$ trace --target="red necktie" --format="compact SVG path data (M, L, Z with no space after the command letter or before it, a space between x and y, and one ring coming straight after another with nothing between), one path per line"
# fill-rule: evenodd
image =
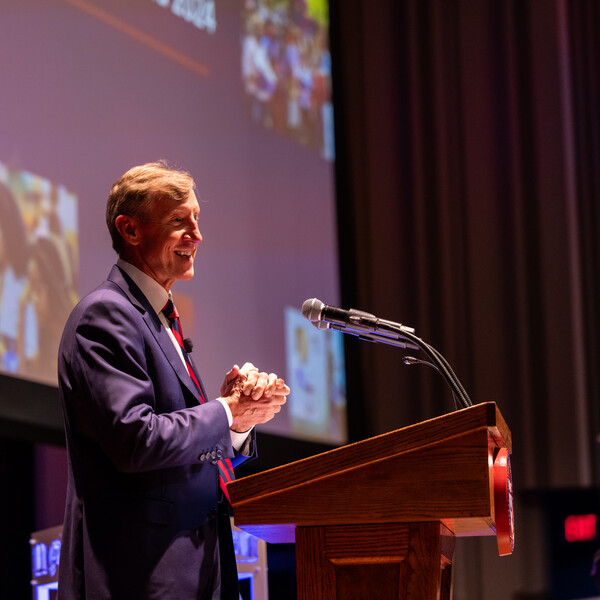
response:
M170 322L172 332L181 349L189 375L194 383L197 390L199 400L202 405L206 400L202 387L195 374L183 342L183 335L180 321L178 313L171 299L169 299L161 311ZM229 495L226 486L227 483L235 479L232 463L230 459L223 458L218 461L220 486L228 502L230 502Z

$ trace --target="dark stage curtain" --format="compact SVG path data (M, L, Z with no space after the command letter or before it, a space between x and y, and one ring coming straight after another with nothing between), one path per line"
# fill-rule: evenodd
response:
M598 358L598 220L595 200L598 174L598 18L593 24L583 12L594 3L551 1L386 0L346 2L333 3L337 119L340 238L343 304L415 327L418 335L446 356L475 403L495 400L514 433L513 472L521 488L589 484L593 476L593 437L598 428L598 381L592 373ZM441 378L430 368L402 365L402 350L347 338L351 433L355 440L413 423L453 410L452 399ZM574 29L589 29L588 41L573 44ZM577 48L581 55L573 65L571 56ZM592 70L594 86L586 87Z
M568 5L570 54L572 65L572 78L574 126L575 178L577 186L577 204L581 253L581 288L584 322L584 341L588 367L585 372L586 392L589 398L590 416L594 433L600 432L600 316L598 308L600 300L600 4L595 2L569 1Z

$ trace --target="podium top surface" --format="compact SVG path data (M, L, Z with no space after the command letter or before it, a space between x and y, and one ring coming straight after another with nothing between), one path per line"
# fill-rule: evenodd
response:
M512 449L512 439L510 431L494 401L480 404L386 433L253 475L236 480L228 484L228 490L234 505L262 496L275 488L280 491L287 488L292 488L303 480L326 477L348 468L349 464L363 464L379 460L382 456L396 455L414 450L480 429L487 429L490 438L498 448L505 447L510 453Z

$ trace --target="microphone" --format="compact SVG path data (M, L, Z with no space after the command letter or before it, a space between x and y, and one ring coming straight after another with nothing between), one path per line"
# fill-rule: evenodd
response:
M404 348L420 349L417 345L408 343L405 338L412 339L415 330L410 327L378 318L373 314L354 309L347 310L325 304L316 298L305 300L302 306L302 313L317 329L332 329L357 336L363 340L386 343Z
M346 325L353 321L351 319L357 320L363 318L365 321L376 322L377 318L371 314L353 309L347 310L342 309L325 304L316 298L312 298L305 301L302 306L302 314L313 323L321 321L332 324Z
M183 346L185 350L187 353L191 353L193 349L193 343L191 339L190 338L187 338L183 339Z

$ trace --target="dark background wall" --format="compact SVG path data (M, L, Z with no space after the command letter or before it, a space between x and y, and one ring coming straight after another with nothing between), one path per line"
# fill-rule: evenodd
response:
M553 522L565 512L593 510L596 478L595 439L600 427L599 393L600 325L598 310L599 227L597 194L600 144L598 46L600 18L597 2L557 0L357 0L332 3L332 39L336 80L337 171L343 304L411 325L450 361L474 402L496 401L512 431L517 535L515 554L499 559L493 539L459 540L454 598L467 600L583 597L594 595L589 573L592 546L580 551L585 570L571 571L570 586L558 577L564 555ZM427 368L403 366L401 350L347 340L351 441L427 419L452 409L451 396L439 378ZM54 524L60 509L40 511L41 496L63 485L64 455L60 449L42 447L5 426L0 451L3 488L1 514L10 516L11 541L27 539L29 531ZM17 554L3 542L0 552L0 581L17 581L5 597L18 598L29 567L27 546ZM279 462L319 450L313 446L292 447L278 438L265 438L266 452L275 451ZM4 398L11 382L2 378L0 392ZM566 548L574 556L581 547Z
M485 539L466 542L459 546L457 598L586 597L594 593L589 577L590 547L581 553L589 563L572 575L565 589L558 581L561 553L553 550L561 533L552 528L547 508L558 502L564 513L584 510L583 489L596 487L595 440L599 427L598 228L598 3L561 1L385 0L375 2L337 3L339 97L339 205L343 295L347 305L416 327L418 334L442 352L453 366L475 402L496 401L513 432L513 475L517 490L517 549L512 558L499 559ZM349 388L356 392L356 436L370 435L428 418L452 408L449 394L429 369L403 369L398 349L348 342L348 352L358 365Z

